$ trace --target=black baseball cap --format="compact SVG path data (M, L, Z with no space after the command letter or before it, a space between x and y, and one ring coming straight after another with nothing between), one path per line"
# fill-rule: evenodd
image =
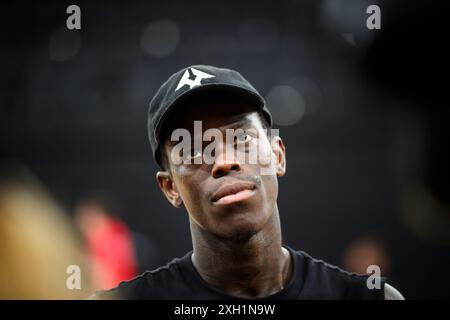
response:
M272 123L272 118L270 113L266 106L264 98L259 93L240 73L234 70L205 65L194 65L185 68L175 73L160 87L150 103L148 114L148 128L149 140L152 148L154 160L162 167L160 154L161 150L160 142L164 122L167 118L168 112L172 113L176 111L187 97L190 97L214 90L227 92L241 98L247 102L257 110L262 112L271 127Z

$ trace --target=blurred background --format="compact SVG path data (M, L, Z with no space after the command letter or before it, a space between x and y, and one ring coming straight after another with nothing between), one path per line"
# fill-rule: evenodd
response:
M157 167L153 161L146 130L148 104L162 82L179 69L194 64L211 64L238 70L264 95L287 149L287 175L280 179L279 205L285 244L350 270L364 273L369 264L380 264L383 276L409 299L448 299L450 279L450 138L448 94L449 55L446 19L450 11L445 1L373 1L339 0L229 1L200 1L136 1L132 4L102 1L14 2L1 4L0 39L0 152L1 158L0 199L0 278L12 281L1 283L0 298L80 298L96 289L107 288L146 270L155 268L191 250L187 212L171 207L158 188L155 178ZM53 295L38 289L51 271L65 280L67 264L82 265L83 291L67 295L59 277ZM81 9L81 30L68 30L66 7L76 3ZM376 3L381 9L381 30L368 30L366 7ZM33 293L28 285L18 286L28 269L34 274Z

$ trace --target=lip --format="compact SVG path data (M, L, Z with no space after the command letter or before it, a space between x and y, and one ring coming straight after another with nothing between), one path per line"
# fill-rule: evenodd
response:
M228 204L230 203L244 200L252 196L254 192L255 186L252 182L236 182L234 183L224 184L212 195L211 200L214 204Z

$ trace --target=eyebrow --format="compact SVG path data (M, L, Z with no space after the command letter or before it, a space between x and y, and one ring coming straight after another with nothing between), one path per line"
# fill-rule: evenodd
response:
M231 124L223 126L225 130L228 129L235 129L243 127L245 128L252 127L252 120L247 117L245 117L241 119L236 121ZM180 142L178 141L172 141L169 135L169 139L167 139L168 142L171 147L172 147ZM193 120L196 121L202 121L200 120ZM217 126L216 129L219 129Z
M232 124L228 126L226 126L226 129L235 129L241 127L247 127L251 126L252 122L248 117L246 117L242 119L237 121Z

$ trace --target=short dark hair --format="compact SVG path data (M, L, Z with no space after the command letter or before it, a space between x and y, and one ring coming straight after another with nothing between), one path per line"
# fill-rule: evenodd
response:
M169 172L170 164L166 150L165 146L165 142L169 139L169 132L166 127L166 130L161 130L161 140L163 143L161 149L159 153L159 160L161 168L162 169ZM259 110L257 111L256 111L259 118L261 122L262 126L265 130L270 130L271 128L270 124L263 112ZM267 131L266 134L268 134Z

